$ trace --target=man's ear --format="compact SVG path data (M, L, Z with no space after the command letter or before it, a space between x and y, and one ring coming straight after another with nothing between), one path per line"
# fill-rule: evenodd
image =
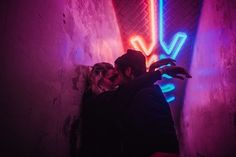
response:
M133 74L132 69L133 68L129 67L125 69L125 76L130 79L133 79Z

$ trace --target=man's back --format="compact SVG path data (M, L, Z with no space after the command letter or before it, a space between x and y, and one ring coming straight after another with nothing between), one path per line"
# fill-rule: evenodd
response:
M122 156L125 150L127 133L130 133L131 130L139 130L135 133L141 133L143 124L136 123L139 121L139 117L140 111L143 111L143 108L148 111L142 112L149 115L150 108L144 108L146 100L138 100L141 99L149 99L146 95L150 89L146 88L152 85L153 81L159 79L159 74L147 74L144 76L136 79L128 83L123 85L115 91L107 92L102 94L98 96L87 104L86 103L87 108L85 113L84 122L84 133L86 138L83 140L86 144L84 145L83 150L82 156L105 156L109 157ZM169 107L159 87L155 87L154 94L149 94L152 96L157 97L157 100L164 103L168 108L163 111L168 111ZM139 135L132 134L128 141L135 144L135 141ZM142 102L137 107L135 101ZM152 122L144 118L145 123ZM140 140L140 144L144 144L145 140ZM128 121L132 125L126 125ZM155 98L150 100L156 102ZM172 122L171 115L170 116L170 120L168 120ZM133 141L129 140L135 137ZM153 93L153 88L150 93ZM146 94L141 94L144 92Z
M126 156L131 156L142 157L149 156L155 152L160 152L177 153L179 148L178 147L178 143L170 108L159 86L157 85L145 88L138 92L134 98L132 103L128 106L125 112L125 116L123 117L124 129L124 148Z

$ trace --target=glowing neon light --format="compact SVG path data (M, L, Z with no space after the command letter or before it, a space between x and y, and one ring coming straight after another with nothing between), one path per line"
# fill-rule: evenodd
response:
M163 54L161 54L160 57L160 59L164 59L168 57L167 56Z
M146 64L147 67L150 67L152 63L156 62L158 59L157 55L152 55L149 59Z
M187 34L183 32L179 32L174 35L173 39L170 44L171 45L167 45L165 41L164 40L164 32L163 15L163 0L159 0L159 40L160 44L167 55L171 55L169 56L173 59L177 59L176 58L180 50L185 42L187 38Z
M161 46L165 52L167 54L160 54L160 59L168 58L166 57L168 56L173 59L177 59L176 58L180 50L185 42L187 38L187 34L182 32L179 32L175 34L172 40L168 46L164 40L164 28L163 11L163 5L164 7L163 1L165 0L159 0L159 41ZM167 84L161 87L163 93L167 93L173 91L175 88L174 84ZM173 96L168 96L167 98L167 102L171 102L175 100L175 97ZM161 76L167 79L171 79L172 77L168 75L164 74L165 75Z
M175 100L175 98L176 97L172 96L167 98L167 102L169 103Z
M174 84L171 83L163 85L160 87L163 93L167 93L174 90L175 88Z
M162 59L169 57L173 59L176 59L180 50L185 42L187 38L187 34L183 32L179 32L174 35L169 45L164 41L164 30L163 9L163 1L165 0L159 0L159 42L165 53L166 54L160 54L159 58ZM156 33L155 12L154 0L150 0L150 14L149 12L150 18L151 42L148 47L142 37L138 36L134 36L130 38L130 42L135 49L138 50L142 51L146 57L149 56L149 59L147 59L147 67L148 67L154 62L158 60L158 59L157 55L152 53L153 50L157 43L156 38ZM171 83L161 86L163 93L168 93L174 90L175 89L175 85ZM175 100L175 96L171 96L167 97L167 102L171 102ZM172 77L168 75L164 74L165 75L161 76L167 79L171 79Z
M150 31L151 37L151 42L148 47L143 38L139 36L134 36L130 38L130 41L133 47L137 50L143 51L145 56L150 56L157 42L157 38L156 33L157 33L156 29L155 14L154 0L150 0L150 18L150 27L151 33ZM157 61L158 58L156 54L152 54L152 56L150 60L147 60L147 67L149 67L153 62Z
M174 78L166 74L163 74L162 77L167 79L171 79Z

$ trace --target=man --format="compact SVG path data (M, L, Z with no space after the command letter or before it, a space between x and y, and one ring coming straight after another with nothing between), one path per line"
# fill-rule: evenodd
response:
M81 156L84 157L95 157L99 156L108 157L121 157L129 154L127 150L133 150L126 146L128 146L126 141L130 141L130 138L125 139L125 135L128 135L130 129L126 128L126 123L124 123L126 117L130 118L126 116L132 107L128 108L133 101L137 94L142 90L153 85L153 83L160 79L161 79L161 73L165 73L169 74L174 77L178 74L188 75L184 69L180 67L169 67L165 69L150 72L146 73L145 61L145 57L139 52L132 50L128 50L126 54L120 57L116 61L118 70L120 74L114 82L120 85L118 89L114 91L109 91L101 94L95 97L90 104L90 122L86 125L90 131L90 134L85 135L90 139L82 151ZM174 64L173 60L167 59L166 60L153 64L153 69L166 64ZM133 123L133 119L132 121L127 120L131 124ZM130 64L127 63L132 63L132 67Z
M176 156L179 150L179 146L173 122L169 105L166 100L159 86L152 83L141 89L136 90L135 95L131 96L129 95L128 91L124 92L127 94L126 101L119 100L119 97L114 98L116 102L121 102L115 105L119 107L117 117L120 126L121 138L123 148L124 156L131 157L148 157L156 153L157 155L163 153L167 156ZM128 83L146 73L145 58L141 52L133 50L128 50L127 53L117 59L115 63L116 68L119 72L122 84ZM159 72L168 74L176 78L184 79L184 77L176 74L182 74L188 78L192 77L184 70L179 67L168 67L168 66L158 70ZM153 70L158 66L156 62L150 69Z

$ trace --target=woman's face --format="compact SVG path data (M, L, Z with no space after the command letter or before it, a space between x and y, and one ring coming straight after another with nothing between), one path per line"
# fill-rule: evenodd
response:
M109 69L103 78L101 82L101 86L108 91L111 90L115 89L116 87L119 83L119 77L118 72L114 69Z

